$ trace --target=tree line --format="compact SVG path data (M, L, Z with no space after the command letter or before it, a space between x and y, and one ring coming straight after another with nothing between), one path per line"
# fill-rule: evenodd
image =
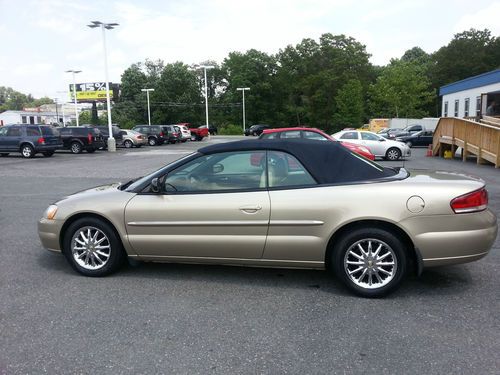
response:
M210 122L222 129L232 125L242 126L242 96L237 87L250 87L245 96L247 124L266 123L277 127L304 125L318 127L331 132L347 127L359 127L371 118L412 117L440 117L439 86L489 71L500 67L500 38L492 35L490 30L470 30L455 34L450 43L429 54L419 47L410 48L401 57L392 59L386 66L377 66L370 63L366 46L354 38L344 35L323 34L318 40L304 39L295 46L289 45L272 55L253 49L243 52L232 52L220 63L204 60L200 65L211 65L215 67L207 71ZM124 71L121 78L121 91L113 106L113 122L125 127L147 123L146 95L140 89L152 87L155 91L150 94L152 124L165 124L187 122L200 125L205 123L204 89L203 70L181 62L165 64L162 60L147 60L133 64ZM15 94L5 94L6 88L0 88L0 109L17 109L24 99Z

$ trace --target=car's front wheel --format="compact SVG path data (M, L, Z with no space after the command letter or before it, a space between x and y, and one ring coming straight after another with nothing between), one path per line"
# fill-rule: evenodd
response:
M338 278L350 289L357 294L366 297L381 297L395 290L400 284L406 272L407 259L404 244L392 233L383 229L375 228L361 228L349 232L342 236L339 241L335 244L334 253L331 258L333 268Z
M124 260L125 256L121 242L112 227L107 223L99 219L91 217L78 219L69 226L65 234L63 251L65 256L72 267L78 272L86 276L98 277L107 275L119 269Z
M386 159L391 161L395 161L399 159L401 156L401 151L397 148L393 147L389 149L388 149L386 153Z

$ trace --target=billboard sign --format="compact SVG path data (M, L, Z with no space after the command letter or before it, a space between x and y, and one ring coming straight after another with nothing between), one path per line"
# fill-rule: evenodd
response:
M106 101L106 82L94 82L92 83L76 83L76 95L77 101L85 102L86 101ZM69 88L70 97L73 101L74 98L73 93L73 84L69 84ZM111 100L113 97L112 83L110 81L109 86L110 88L109 93Z

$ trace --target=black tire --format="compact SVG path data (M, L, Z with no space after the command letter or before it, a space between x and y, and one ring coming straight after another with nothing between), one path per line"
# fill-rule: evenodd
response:
M381 297L393 291L399 287L406 272L407 266L407 257L405 247L402 241L392 233L386 230L377 228L360 228L345 233L334 245L333 253L330 259L332 267L336 275L350 290L359 295L365 297ZM359 250L358 244L360 244L368 254L368 243L371 243L372 249L372 254L363 260L353 256L353 252L363 255ZM383 244L379 252L384 258L378 261L385 264L377 266L377 260L373 258L379 244ZM362 286L370 281L374 284L380 284L380 287ZM382 268L393 275L389 276L379 270ZM353 272L358 266L361 268L358 272ZM392 267L387 265L392 262L396 265ZM355 262L364 262L361 265L355 263ZM347 264L346 262L353 262L355 264ZM354 281L355 278L359 278L358 282ZM378 281L376 275L379 275L380 279ZM352 272L350 276L348 272Z
M132 148L133 146L133 142L131 140L127 139L128 140L125 140L123 144L125 148Z
M5 157L9 155L9 153L0 153L1 158L2 157Z
M391 148L387 150L385 157L386 160L395 161L401 158L401 152L398 148L394 147L391 147Z
M252 136L257 136L257 133L256 132L252 132Z
M87 153L93 153L97 150L94 148L88 148L86 149Z
M74 270L83 275L93 277L99 277L108 275L118 270L125 260L126 255L121 242L114 230L109 224L100 219L92 217L78 219L72 223L67 229L64 235L63 246L63 253ZM104 251L109 255L106 262L100 268L94 269L86 268L77 262L75 258L78 253L74 256L72 250L72 246L73 236L80 230L85 228L93 228L98 230L107 237L101 244L105 246L109 246L109 251Z
M43 152L43 154L45 157L49 157L53 156L55 152L53 151L45 151L47 152Z
M25 158L33 158L35 154L34 148L31 145L27 144L23 144L21 147L20 152L21 150L21 155Z
M203 137L202 137L198 135L195 137L196 142L197 141L202 141Z
M81 144L81 143L75 141L71 143L70 147L70 151L74 154L78 154L82 153L83 148Z
M151 146L156 146L157 144L158 143L156 138L154 137L149 137L148 140L148 144Z

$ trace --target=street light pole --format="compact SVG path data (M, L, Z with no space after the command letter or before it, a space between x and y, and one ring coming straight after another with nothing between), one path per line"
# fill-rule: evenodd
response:
M243 87L241 88L237 88L237 91L242 91L243 97L243 104L242 108L243 112L243 131L244 133L246 128L245 117L246 117L245 112L245 91L250 90L250 88L248 87Z
M120 24L114 23L105 23L98 21L91 21L91 24L87 27L93 28L100 27L102 31L103 45L104 56L105 74L105 80L106 94L107 106L108 128L109 133L108 142L108 152L116 152L116 142L113 136L112 127L111 108L109 90L108 68L107 55L106 38L105 33L105 29L111 30Z
M58 98L55 98L54 101L55 101L56 117L56 122L59 126L60 120L59 122L58 106Z
M76 125L79 126L79 120L77 106L76 86L76 83L75 74L82 72L80 71L82 70L67 70L66 73L72 73L73 81L73 90L74 104L76 120Z
M147 98L148 116L148 125L151 126L150 106L149 93L154 91L155 90L151 88L149 89L141 89L142 92L146 92Z
M209 128L208 107L208 93L207 74L207 70L210 69L214 68L214 66L206 65L201 65L203 66L199 66L200 69L201 67L204 71L205 92L205 97L206 117L206 123L208 130ZM210 130L208 133L208 138L210 138Z

